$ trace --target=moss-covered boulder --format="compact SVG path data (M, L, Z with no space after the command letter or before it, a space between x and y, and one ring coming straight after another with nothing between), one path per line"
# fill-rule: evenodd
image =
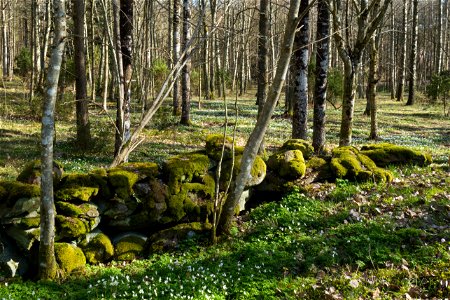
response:
M206 142L205 146L206 154L212 159L218 162L222 155L222 149L223 151L223 161L231 158L233 154L233 140L231 136L227 136L224 142L224 136L221 134L211 134L206 137ZM234 155L242 155L243 151L243 147L237 146L234 142Z
M305 175L306 169L305 161L302 152L299 150L288 150L276 153L270 156L268 160L268 165L269 169L273 171L281 177L286 179L293 180L303 177Z
M304 159L309 159L309 157L313 155L314 149L311 144L307 141L302 139L290 139L283 144L280 150L280 151L297 150L301 151L303 155Z
M57 215L55 224L56 230L56 239L59 240L63 238L77 238L82 236L90 232L98 226L100 221L99 217L95 218L85 219L86 218L72 217L60 215Z
M154 178L158 177L159 173L159 169L157 164L152 162L128 162L120 165L115 169L121 169L135 174L138 176L138 180L142 180L146 178Z
M142 203L144 208L148 213L151 222L159 222L167 208L167 202L169 198L169 194L168 187L162 180L156 179L151 179L144 182L137 183L135 186L135 193Z
M193 238L199 235L209 233L211 229L211 224L207 223L194 222L190 223L179 224L173 227L166 229L160 231L152 235L148 240L148 251L151 253L159 253L174 250L179 247L179 243L185 240Z
M324 157L312 156L306 163L306 173L305 177L309 178L308 182L314 182L319 181L330 180L334 179L334 176L330 166L330 157L322 158Z
M84 240L79 244L83 251L85 255L86 259L88 263L93 264L103 263L109 261L113 257L114 253L114 247L109 237L100 231L98 231L87 234Z
M111 186L113 187L115 196L126 201L130 199L130 198L133 193L133 185L139 180L139 175L135 173L125 170L119 167L108 170L108 179Z
M88 174L70 174L65 176L61 179L61 183L59 184L58 189L55 193L55 197L57 200L71 202L86 202L90 200L99 193L99 186L97 182L93 180L92 176Z
M412 164L422 166L429 165L432 161L431 155L403 146L396 145L388 143L381 143L377 144L364 145L361 149L360 153L366 155L375 162L377 166L381 167L385 167L389 165L397 165Z
M63 275L68 275L74 272L81 272L84 270L86 263L86 258L82 250L76 246L72 244L66 243L55 243L54 247L55 249L55 255L56 261L60 269L63 273Z
M27 229L23 229L17 226L11 226L6 228L6 233L9 237L13 239L22 251L26 252L30 251L33 246L38 244L40 239L40 227L35 227Z
M3 219L14 218L28 218L39 217L40 207L40 197L34 197L30 198L21 198L17 200L14 204L12 208L4 210L4 214L0 214Z
M141 234L129 232L130 233L123 234L113 239L114 249L114 259L121 261L130 261L142 256L145 249L146 241L147 241L147 237Z
M26 164L24 168L17 177L17 181L25 183L30 184L40 185L41 179L41 164L40 160L35 160ZM57 185L62 177L63 173L63 167L61 163L54 161L53 164L53 179L54 185Z
M206 220L211 213L213 205L215 186L215 182L213 178L210 174L206 174L201 179L201 183L197 182L193 183L185 183L181 185L180 193L170 195L167 204L167 214L160 220L164 223L171 223L180 221L185 215L190 221L201 220Z
M351 180L363 181L388 182L392 181L393 175L388 171L379 167L367 156L360 153L355 147L348 146L344 147L339 147L334 149L332 153L331 165L330 166L336 178L345 178Z
M10 207L15 204L16 201L23 198L28 199L38 197L40 197L40 190L39 186L20 182L16 181L0 181L0 187L4 189L6 193L0 199L0 204L4 204Z
M78 205L76 204L60 201L59 201L55 203L55 204L57 211L57 213L65 216L72 217L92 218L96 218L99 217L99 213L97 205L96 205L92 203L83 203Z
M166 161L163 166L163 173L164 179L167 183L170 194L174 195L180 192L183 183L196 182L202 182L202 179L214 165L207 155L199 153L190 153L186 154L173 157Z
M245 186L248 188L254 186L259 185L264 179L266 175L267 169L266 163L264 161L261 156L257 155L255 158L252 168L250 172L250 176L247 181ZM220 183L220 187L223 191L228 184L230 178L230 173L233 166L233 180L235 179L240 170L241 163L242 157L241 155L235 157L234 164L232 160L228 160L223 162Z

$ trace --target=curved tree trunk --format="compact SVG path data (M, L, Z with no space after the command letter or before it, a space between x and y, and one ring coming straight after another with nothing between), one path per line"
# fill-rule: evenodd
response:
M53 191L53 154L54 132L54 115L58 83L65 44L66 34L66 25L65 0L53 0L54 6L54 19L55 33L52 52L47 76L46 95L42 117L41 144L42 148L41 153L41 203L40 210L41 214L40 225L39 266L39 278L44 279L51 279L56 277L57 271L57 266L54 254L55 218L55 213Z
M326 138L325 133L326 111L326 100L327 80L327 76L329 61L329 32L330 26L329 11L327 5L326 0L319 0L318 3L317 33L316 38L317 43L316 58L316 66L315 75L316 75L314 91L314 105L313 128L313 146L316 153L322 152L324 147Z
M293 95L293 107L292 130L292 138L307 139L307 123L308 101L308 74L309 52L308 46L309 42L309 13L308 11L300 21L294 43L294 51L291 63L291 74L293 81L292 85L294 90ZM308 7L308 0L301 0L299 11L302 12Z
M282 90L284 86L286 75L288 69L293 46L296 28L297 28L300 0L291 0L283 41L275 77L270 89L266 102L254 128L246 144L241 161L240 171L237 176L230 193L227 198L222 209L219 222L219 232L229 232L236 205L241 197L248 177L258 151L261 141L262 141Z

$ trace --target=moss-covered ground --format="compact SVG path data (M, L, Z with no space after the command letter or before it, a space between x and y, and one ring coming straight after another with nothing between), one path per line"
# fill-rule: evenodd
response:
M391 184L355 183L339 179L336 184L313 185L307 195L295 190L280 202L265 204L240 217L234 227L230 236L222 237L217 245L211 246L206 238L194 238L184 243L176 252L151 256L141 260L88 267L85 273L54 282L38 282L22 279L4 279L0 272L0 299L54 299L58 297L69 299L368 299L450 298L450 167L448 163L450 151L450 120L442 116L442 108L421 103L412 107L381 97L379 109L379 131L383 141L406 146L431 153L434 163L425 167L410 166L388 167L395 177ZM202 101L202 109L198 109L194 100L192 112L193 127L178 126L176 118L172 117L168 101L145 131L148 139L132 153L130 160L161 162L171 156L202 148L207 134L223 132L224 115L222 101ZM39 157L39 122L21 93L15 90L13 94L4 89L0 105L0 179L14 179L26 162ZM94 148L83 154L74 146L75 118L67 107L74 104L70 99L65 103L58 104L56 155L65 166L65 172L80 172L106 166L112 161L113 132L107 116L92 106L91 119ZM237 143L243 145L255 122L256 109L254 98L249 96L238 100L239 109ZM274 150L290 138L290 125L280 105L277 110L266 138L268 151ZM361 115L366 101L358 100L355 109L354 142L356 146L368 143L369 119ZM328 113L327 138L329 148L336 146L338 141L340 111L329 108ZM110 118L114 116L113 106L111 102ZM235 114L230 105L230 115ZM137 113L134 120L140 119Z

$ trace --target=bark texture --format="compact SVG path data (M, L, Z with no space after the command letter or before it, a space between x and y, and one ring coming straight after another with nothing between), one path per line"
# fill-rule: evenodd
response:
M190 52L188 48L188 43L190 39L190 26L191 18L190 5L189 0L183 0L183 36L182 41L183 52L186 52L184 57L185 63L182 72L181 84L182 90L182 110L180 123L184 125L190 125L190 109L191 87L190 75L191 69L191 61Z
M417 46L418 40L417 42L418 10L418 0L412 0L412 15L413 21L412 19L411 36L411 47L409 61L409 70L408 95L408 99L406 105L413 105L415 101L415 87L416 79L417 73L416 75L417 61L416 63L417 57Z
M44 279L51 279L56 277L57 271L57 266L54 253L55 219L55 213L53 191L53 154L54 132L54 119L55 105L57 97L58 83L65 44L66 34L66 23L65 0L53 0L54 9L54 19L55 33L49 67L48 69L46 91L42 120L41 139L41 199L40 216L41 214L40 227L39 262L39 278Z

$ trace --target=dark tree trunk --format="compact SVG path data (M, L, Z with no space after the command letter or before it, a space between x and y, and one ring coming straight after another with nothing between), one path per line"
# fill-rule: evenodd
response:
M308 102L308 73L309 51L308 47L309 41L309 13L308 11L299 23L299 31L297 31L294 43L294 51L291 63L291 74L293 81L292 83L294 91L293 96L293 107L292 130L292 137L307 140L307 124ZM299 11L302 12L308 7L308 0L301 0Z
M370 41L368 46L369 54L369 64L368 83L366 92L366 96L369 104L370 112L371 126L369 138L370 139L374 140L378 138L377 114L376 95L377 88L377 84L379 80L378 71L378 42L379 38L372 37L371 41Z
M316 56L316 68L315 72L316 76L314 90L314 105L313 128L313 146L316 153L322 152L324 147L326 138L325 134L326 112L326 100L327 80L327 76L329 61L329 32L330 26L329 11L325 0L319 0L318 3L317 35L316 36L317 45Z
M183 0L183 33L182 42L183 52L187 51L184 58L186 62L182 70L181 86L182 90L182 110L180 123L184 125L190 125L190 109L191 87L190 77L191 67L191 60L190 53L188 48L188 44L190 39L190 26L191 18L190 5L189 0Z
M417 34L418 26L417 28L418 20L418 12L417 8L418 4L418 0L412 0L412 15L413 21L412 19L411 38L411 47L409 65L409 72L410 70L408 89L408 99L406 105L413 105L415 101L414 97L415 97L416 70L417 66Z
M57 266L54 253L55 219L55 212L53 192L53 156L54 130L54 119L55 105L57 97L57 90L60 71L66 36L66 25L65 0L53 0L55 12L54 13L55 34L48 72L46 90L42 120L41 139L41 171L42 175L41 182L40 226L39 263L39 279L52 279L56 277L57 273Z
M405 80L406 53L407 49L407 29L408 23L407 25L408 7L408 0L403 0L403 8L402 29L400 42L401 48L399 62L397 77L397 84L396 97L397 101L403 101L403 95Z
M77 143L80 148L84 150L88 148L91 139L90 132L90 127L88 111L87 86L86 71L86 63L84 37L84 26L85 4L84 0L73 0L73 13L74 29L73 33L75 61L76 93L76 106L77 128Z

